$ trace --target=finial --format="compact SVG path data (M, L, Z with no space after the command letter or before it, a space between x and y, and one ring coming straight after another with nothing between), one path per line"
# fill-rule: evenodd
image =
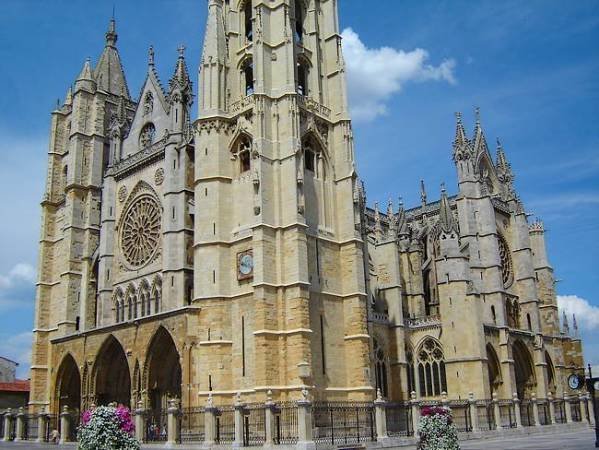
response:
M578 327L577 323L576 316L575 314L572 315L573 319L573 327L576 337L578 334Z
M444 194L446 193L446 187L445 182L442 182L441 185L441 193Z
M388 215L392 215L393 213L393 202L390 196L388 200L387 213Z
M154 49L152 45L150 45L148 52L148 65L150 66L154 66L154 60L155 54Z
M421 199L422 205L425 206L427 202L427 196L425 187L425 183L423 179L420 180Z
M399 205L400 209L403 209L404 205L403 197L401 196L400 195L398 199L399 201Z
M116 32L116 21L114 15L114 5L113 8L113 14L110 20L109 24L108 29L105 35L106 43L107 46L113 46L116 44L118 36Z
M480 107L476 106L475 109L475 113L476 121L477 125L480 125Z
M179 54L179 58L184 58L184 55L186 48L184 45L180 45L177 49L177 50Z
M496 138L497 148L498 150L502 150L503 148L500 140L498 137Z
M462 113L460 112L455 112L455 116L458 123L461 124L462 122Z

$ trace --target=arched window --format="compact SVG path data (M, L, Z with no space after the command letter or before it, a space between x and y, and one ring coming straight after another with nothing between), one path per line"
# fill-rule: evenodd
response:
M66 165L63 167L62 178L62 190L65 191L66 191L68 176L68 165Z
M495 308L492 304L491 308L491 312L493 323L496 324L496 313Z
M242 135L234 146L233 148L233 152L237 157L239 161L239 173L242 174L249 171L251 168L251 138L246 135Z
M309 70L307 64L304 62L299 62L297 65L297 91L299 95L306 96L308 95L308 76Z
M244 83L245 95L248 96L254 94L254 69L253 60L249 57L242 66L242 76Z
M527 320L528 330L531 331L532 331L532 325L531 318L530 314L527 313L526 318L527 316Z
M144 149L152 145L154 141L156 131L155 126L151 123L147 123L142 129L140 133L139 141L140 149Z
M252 0L246 0L243 6L244 30L245 37L249 42L253 41L253 30L252 7Z
M418 355L419 392L421 397L434 396L441 395L442 392L447 392L447 385L443 351L439 343L431 338L425 340L420 349Z
M510 287L513 282L513 266L511 257L511 253L507 242L503 236L497 235L499 252L500 262L500 266L502 275L502 279L503 283L506 288Z
M310 135L304 139L303 145L304 159L304 165L306 170L316 173L316 160L318 156L317 148L312 137Z
M506 301L506 313L507 317L508 327L513 328L519 328L520 324L519 319L520 311L519 305L517 299L512 299L508 298Z
M149 304L148 300L150 296L148 283L144 280L141 286L138 294L140 306L140 316L143 317L147 315L151 314L150 304Z
M374 355L375 365L376 389L381 391L383 397L388 397L387 375L387 371L385 354L383 350L380 346L377 340L374 340Z
M127 301L128 311L128 320L131 320L133 316L133 300L131 296L129 296Z
M303 38L304 11L302 5L302 0L295 0L295 21L294 34L296 42L302 42Z
M162 286L160 278L157 278L155 282L154 282L152 298L153 298L154 308L154 313L156 314L160 312L161 306L161 294Z

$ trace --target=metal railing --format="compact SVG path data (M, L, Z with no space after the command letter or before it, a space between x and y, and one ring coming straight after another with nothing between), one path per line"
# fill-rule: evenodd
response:
M386 413L386 418L387 432L390 437L405 437L414 435L414 430L412 414L412 408L410 402L396 402L394 403L388 403L385 405Z
M487 431L496 429L496 426L494 414L494 406L493 402L489 401L477 401L476 404L478 421L478 425L480 430Z
M224 407L219 407L216 419L216 433L215 440L217 444L224 444L233 443L235 440L235 410L233 406L226 406Z
M180 425L181 426L179 435L181 442L203 442L205 437L205 409L202 407L197 407L195 408L186 408L182 409Z
M336 445L372 441L376 439L375 433L374 410L373 403L356 403L318 402L313 405L313 411L314 439L316 443Z
M514 404L512 400L499 400L498 403L500 414L501 423L500 424L502 428L517 428L517 423Z
M145 440L148 442L161 442L167 440L167 412L164 410L160 410L156 411L150 411L149 417L146 426Z
M266 410L264 404L246 404L243 408L243 428L242 432L243 438L243 446L254 446L263 445L266 439Z
M276 405L274 410L275 414L275 423L274 442L276 445L291 444L297 443L299 439L298 424L298 405L294 402L284 402Z
M459 432L468 432L472 431L472 426L470 414L470 404L467 400L465 401L453 401L448 404L451 411L453 422Z

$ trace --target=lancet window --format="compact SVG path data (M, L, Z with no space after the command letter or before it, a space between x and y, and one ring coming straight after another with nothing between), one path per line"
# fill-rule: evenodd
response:
M246 0L243 6L244 31L246 41L253 41L253 31L252 8L251 0Z
M244 91L246 96L252 95L254 92L254 67L253 60L249 57L242 66L242 76L244 84Z
M443 351L440 344L429 337L422 345L418 353L418 365L419 393L421 397L439 396L443 392L447 392L447 387L445 367Z
M374 355L375 367L376 387L377 391L380 390L384 398L388 396L387 370L387 366L385 353L382 348L379 344L377 340L374 340Z

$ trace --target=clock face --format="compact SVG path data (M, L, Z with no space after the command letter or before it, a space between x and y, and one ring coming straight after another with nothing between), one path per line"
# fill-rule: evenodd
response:
M250 254L246 254L242 256L241 256L239 260L239 270L240 274L246 276L251 274L253 270L253 256Z
M573 374L569 376L568 380L568 384L571 389L578 389L580 386L580 379L578 375L574 374Z
M593 386L595 391L599 391L599 381L595 381Z

